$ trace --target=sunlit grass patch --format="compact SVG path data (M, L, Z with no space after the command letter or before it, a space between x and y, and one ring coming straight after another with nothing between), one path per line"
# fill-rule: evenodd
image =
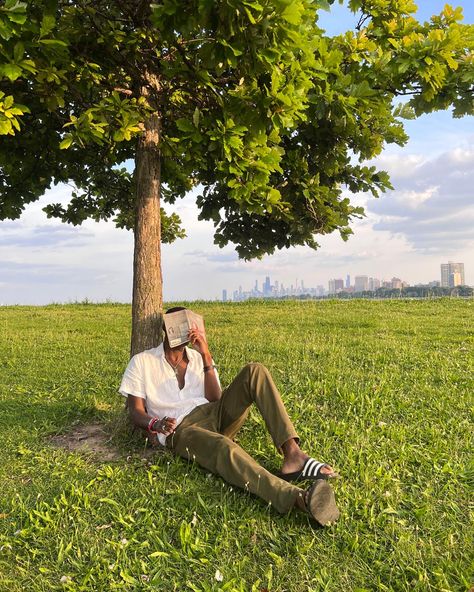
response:
M337 525L326 530L312 528L306 516L295 512L282 517L255 497L234 489L195 465L160 451L151 460L144 452L145 441L127 428L117 387L128 357L130 306L80 304L69 306L0 308L0 408L1 447L0 590L160 590L301 592L315 590L457 591L469 589L470 529L469 505L473 474L468 465L472 446L471 410L473 386L473 306L470 301L443 300L416 302L253 302L239 304L195 303L192 308L205 316L210 344L224 385L229 383L245 362L258 361L269 366L307 450L337 467L344 477L335 485L342 516ZM106 463L99 456L67 451L51 445L51 436L69 433L83 424L100 424L119 454L117 459ZM237 440L265 466L276 471L280 462L258 413L253 411Z

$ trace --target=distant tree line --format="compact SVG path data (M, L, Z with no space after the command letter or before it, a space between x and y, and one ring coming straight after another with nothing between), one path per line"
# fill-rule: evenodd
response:
M303 294L295 297L287 296L281 298L286 299L294 298L302 300L329 298L347 299L360 298L364 298L368 299L373 298L379 299L408 298L427 298L450 297L474 297L474 288L466 285L462 286L450 287L410 286L396 289L382 287L372 291L348 292L342 291L336 294L325 296L316 296L309 294Z

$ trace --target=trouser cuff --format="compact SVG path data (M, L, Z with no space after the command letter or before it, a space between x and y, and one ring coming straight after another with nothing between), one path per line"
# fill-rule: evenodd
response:
M274 441L275 446L280 454L283 454L282 447L283 444L289 440L294 439L299 445L300 439L298 435L294 429L286 432L281 436L278 439L278 441Z

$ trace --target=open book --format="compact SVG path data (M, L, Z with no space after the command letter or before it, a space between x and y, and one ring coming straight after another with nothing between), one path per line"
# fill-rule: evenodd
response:
M190 329L196 328L205 333L204 322L203 317L189 310L186 309L163 315L163 318L167 334L170 347L172 348L189 342L188 334Z

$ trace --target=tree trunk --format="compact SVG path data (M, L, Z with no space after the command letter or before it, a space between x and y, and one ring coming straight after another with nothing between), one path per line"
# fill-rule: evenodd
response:
M159 150L160 132L160 118L158 113L154 113L145 121L145 128L139 140L136 156L135 167L136 197L136 214L134 236L134 253L132 319L131 356L143 351L157 346L162 340L162 289L160 191L160 154Z

